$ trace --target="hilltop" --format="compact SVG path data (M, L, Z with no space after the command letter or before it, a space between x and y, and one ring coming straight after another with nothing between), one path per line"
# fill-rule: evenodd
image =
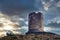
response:
M60 40L60 35L54 34L56 33L44 32L29 32L27 33L25 34L27 35L17 35L11 36L7 36L0 38L0 40Z

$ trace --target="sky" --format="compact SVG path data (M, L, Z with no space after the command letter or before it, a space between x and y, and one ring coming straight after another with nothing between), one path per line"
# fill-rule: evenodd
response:
M31 12L40 12L43 13L44 16L44 31L46 31L46 32L52 32L60 35L60 0L0 0L0 15L2 14L4 17L3 18L6 18L7 21L9 19L11 23L12 22L12 23L15 23L16 25L18 25L17 30L13 30L22 34L23 33L23 34L26 33L28 31L28 15L29 15L29 13L31 13ZM7 16L9 17L7 18ZM1 25L2 23L0 23ZM18 29L19 27L20 29ZM2 17L1 17L2 18ZM10 18L10 19L9 18ZM15 27L14 28L15 28Z

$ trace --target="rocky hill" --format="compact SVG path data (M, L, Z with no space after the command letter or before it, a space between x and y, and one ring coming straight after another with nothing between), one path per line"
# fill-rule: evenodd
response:
M27 35L17 35L11 36L7 36L0 38L0 40L60 40L60 35L54 34L55 33L45 32L29 32L27 33L25 34Z

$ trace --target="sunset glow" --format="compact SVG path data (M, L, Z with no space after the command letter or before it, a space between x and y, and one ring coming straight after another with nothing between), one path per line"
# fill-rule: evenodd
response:
M20 32L18 32L12 30L16 30L21 28L17 28L17 24L16 23L11 21L11 18L7 15L0 13L0 32L5 32L4 33L4 35L2 33L0 33L0 35L3 35L3 37L5 35L6 37L6 33L7 31L11 31L15 34Z
M3 29L8 30L12 30L14 28L12 27L8 25L9 26L4 26Z

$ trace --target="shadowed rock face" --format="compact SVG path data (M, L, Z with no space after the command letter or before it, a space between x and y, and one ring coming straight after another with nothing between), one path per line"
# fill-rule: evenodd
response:
M33 12L29 14L29 19L28 17L29 21L29 32L40 32L44 31L43 28L43 17L42 13L38 12L38 13Z

